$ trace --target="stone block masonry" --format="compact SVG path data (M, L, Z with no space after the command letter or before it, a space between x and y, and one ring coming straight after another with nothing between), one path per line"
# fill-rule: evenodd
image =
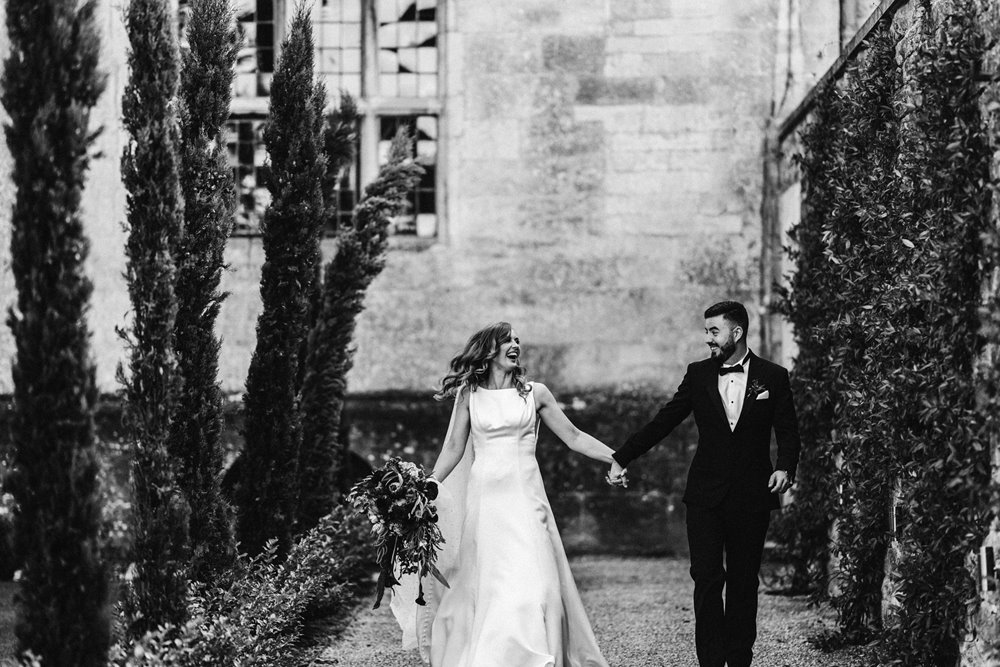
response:
M702 309L718 299L740 296L754 313L760 229L760 157L771 94L770 81L777 40L777 0L709 4L696 0L583 0L569 4L555 0L441 0L448 27L442 39L441 128L438 186L444 191L438 239L417 244L394 240L385 272L373 283L358 328L350 391L429 391L470 332L494 320L509 319L519 328L532 375L559 389L650 383L673 388L687 362L704 355L700 332ZM91 323L101 390L115 392L114 372L123 353L114 328L126 324L128 305L122 273L124 197L117 166L124 138L118 107L125 75L125 40L117 1L101 1L109 86L96 119L106 127L87 193L87 230L92 242L91 271L95 284ZM224 389L233 396L241 394L254 342L263 254L259 239L243 237L230 241L223 287L229 294L217 326L223 342L220 371ZM9 393L12 345L5 326L0 333L0 394ZM0 306L9 305L12 295L5 237L0 233ZM716 248L724 248L731 270L719 274ZM9 160L0 146L0 170ZM10 201L0 186L0 203Z

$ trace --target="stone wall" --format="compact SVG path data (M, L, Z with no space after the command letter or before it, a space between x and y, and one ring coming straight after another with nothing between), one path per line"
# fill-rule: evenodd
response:
M697 438L693 422L684 423L660 445L631 466L629 489L611 488L602 480L607 466L571 451L546 429L541 430L536 452L546 489L565 546L570 553L614 553L636 555L687 555L683 494L687 471ZM426 395L393 393L355 396L347 404L346 418L351 449L374 466L392 455L433 467L450 416L450 404L431 401ZM660 405L668 393L647 389L642 391L614 392L588 391L563 395L565 414L580 428L617 447L621 436L642 426Z
M510 319L520 331L530 369L553 387L672 381L688 359L701 356L700 314L706 304L732 294L752 301L759 216L759 160L773 42L774 3L622 2L585 1L570 4L521 0L500 4L478 0L452 5L447 71L448 239L421 252L396 251L372 292L359 328L359 351L351 386L362 391L390 387L425 388L438 378L446 361L470 332L491 320Z
M537 456L548 496L566 549L570 554L595 553L650 556L687 555L684 506L681 502L688 468L697 439L693 421L687 421L662 443L630 466L629 489L611 488L603 481L607 466L570 450L545 428L540 433ZM419 463L429 470L433 466L449 421L450 404L435 401L426 394L385 392L351 396L346 403L341 437L351 451L340 485L343 491L391 455ZM668 393L646 388L624 392L588 391L563 395L566 414L576 425L608 443L619 444L618 439L643 425L665 399ZM98 445L108 478L128 496L129 465L120 402L111 399L100 402L96 416ZM229 403L224 410L225 426L222 434L226 465L231 465L242 445L242 412L240 403ZM13 413L10 400L0 397L0 454L10 449L9 424ZM4 522L0 520L0 579L12 569ZM222 481L226 488L232 480L225 474Z
M733 296L757 307L762 141L770 109L778 0L710 4L694 0L583 0L569 4L555 0L448 0L441 174L447 205L439 239L426 244L395 243L384 274L373 285L358 329L356 365L350 379L352 391L426 390L439 378L447 362L473 330L496 319L509 319L519 328L530 372L555 388L675 383L686 362L703 356L700 312L711 302ZM123 195L117 165L125 138L120 125L120 96L126 77L121 2L104 0L100 9L109 85L95 117L104 126L84 205L92 249L88 266L95 285L90 322L101 390L116 391L114 374L123 352L114 330L127 322L128 301L123 280ZM221 375L226 391L240 393L254 343L262 249L257 238L233 238L223 287L231 293L218 324L223 340ZM0 394L9 393L12 344L6 327L0 327ZM0 307L12 300L6 236L0 236ZM6 234L10 192L6 179L0 191L0 234ZM0 146L0 170L9 160Z

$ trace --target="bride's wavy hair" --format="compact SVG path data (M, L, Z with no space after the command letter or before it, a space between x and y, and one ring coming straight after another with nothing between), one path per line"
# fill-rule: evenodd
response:
M462 352L449 361L450 372L445 375L441 382L441 389L434 396L439 400L455 396L463 385L468 385L472 392L487 383L490 361L498 355L501 345L511 339L512 327L508 322L497 322L478 331L469 338ZM531 390L526 378L526 371L519 363L514 370L513 383L522 397L526 396Z

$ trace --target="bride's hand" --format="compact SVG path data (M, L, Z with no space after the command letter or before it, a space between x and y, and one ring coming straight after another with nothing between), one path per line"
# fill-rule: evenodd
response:
M606 481L609 485L616 486L620 486L623 488L627 488L628 484L627 479L627 470L621 467L621 466L618 462L613 460L611 466L610 470L606 476Z

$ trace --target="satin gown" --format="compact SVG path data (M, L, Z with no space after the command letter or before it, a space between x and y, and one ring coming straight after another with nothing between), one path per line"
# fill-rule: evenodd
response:
M498 390L480 389L470 393L471 443L475 457L469 472L464 518L451 587L444 591L431 627L430 654L432 667L609 667L600 651L575 584L544 488L535 455L538 421L533 391L522 397L514 388Z

